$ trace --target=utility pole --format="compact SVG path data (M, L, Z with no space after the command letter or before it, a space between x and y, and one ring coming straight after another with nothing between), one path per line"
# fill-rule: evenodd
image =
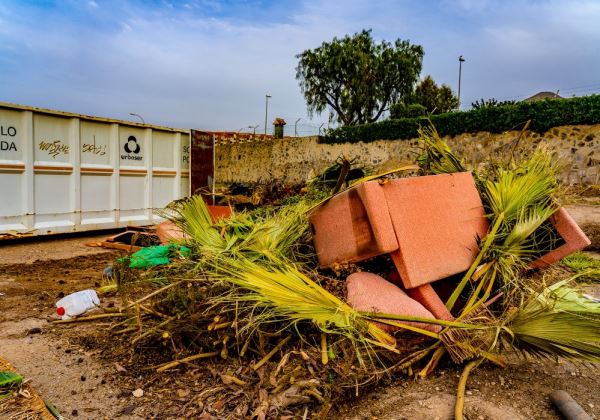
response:
M461 74L462 64L465 60L461 54L458 59L459 63L459 68L458 87L458 108L460 111L460 107L461 89Z
M321 136L321 131L322 127L326 124L324 123L323 123L319 126L319 130L318 135Z
M295 137L298 137L297 128L297 126L298 122L303 118L298 118L295 122L294 129Z
M267 129L268 111L268 102L270 97L271 99L271 95L267 94L265 96L265 125L264 132L265 136L267 133Z

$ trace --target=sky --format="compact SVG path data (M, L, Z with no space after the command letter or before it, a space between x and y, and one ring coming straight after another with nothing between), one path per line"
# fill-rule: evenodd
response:
M170 0L132 1L119 0L0 0L0 101L120 119L137 120L130 113L140 114L146 122L174 127L252 132L251 126L259 125L257 132L264 130L265 95L269 93L269 125L276 116L287 120L286 134L292 134L297 118L299 134L314 134L323 122L328 127L325 113L310 120L295 74L296 55L325 41L370 28L376 41L402 39L424 46L423 76L430 74L439 83L446 83L456 90L458 82L458 56L463 54L461 101L465 109L478 98L522 99L541 91L557 91L566 98L600 92L600 1L596 0L299 0Z

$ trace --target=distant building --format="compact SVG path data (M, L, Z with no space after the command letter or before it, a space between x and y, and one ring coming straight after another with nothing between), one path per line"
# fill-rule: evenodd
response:
M564 99L556 93L554 92L544 91L536 94L528 98L527 98L523 100L529 102L533 101L536 101L546 99Z

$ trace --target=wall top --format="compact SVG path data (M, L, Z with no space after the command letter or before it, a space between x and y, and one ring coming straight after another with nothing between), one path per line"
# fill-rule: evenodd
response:
M55 110L47 109L24 105L14 104L0 101L0 109L30 111L38 113L51 115L68 118L78 118L82 120L110 123L116 123L124 126L128 126L144 128L149 128L157 130L173 132L178 132L187 134L191 133L189 129L174 128L150 124L139 123L130 121L108 118L92 116L81 114Z

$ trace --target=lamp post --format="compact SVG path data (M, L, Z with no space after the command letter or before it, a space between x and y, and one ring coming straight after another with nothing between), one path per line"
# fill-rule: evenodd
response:
M326 123L323 123L319 126L318 135L321 136L321 132L322 128L325 124Z
M271 95L267 94L265 96L265 124L264 133L266 136L267 132L267 128L268 110L268 101L270 97L271 99Z
M138 118L142 121L143 124L145 124L145 120L144 119L141 115L134 113L129 113L129 115L134 116Z
M299 136L298 135L297 130L297 126L298 122L303 118L298 118L295 122L294 129L295 137Z
M458 109L460 110L461 87L461 76L462 64L465 60L461 54L458 59L459 63L459 67L458 86Z
M256 133L256 128L259 127L259 124L258 124L254 126L250 125L248 127L249 129L253 129L253 137Z

